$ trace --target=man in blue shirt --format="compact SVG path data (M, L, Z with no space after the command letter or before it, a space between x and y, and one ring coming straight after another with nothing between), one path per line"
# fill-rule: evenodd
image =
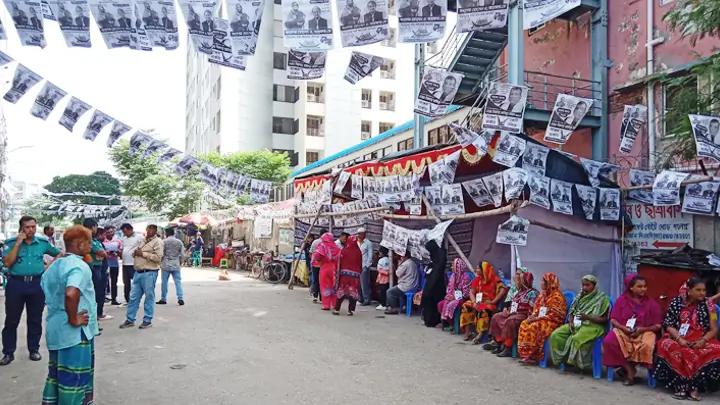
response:
M4 264L9 270L9 278L5 295L5 311L6 315L4 327L2 331L3 356L0 360L0 366L8 365L13 361L17 342L17 330L23 311L23 307L27 306L27 342L30 360L37 361L42 360L39 351L40 340L42 333L42 315L44 308L45 298L39 281L45 269L44 264L44 255L55 257L60 254L60 250L50 244L45 238L36 236L37 221L33 217L23 216L20 220L20 228L17 236L6 241L4 252Z

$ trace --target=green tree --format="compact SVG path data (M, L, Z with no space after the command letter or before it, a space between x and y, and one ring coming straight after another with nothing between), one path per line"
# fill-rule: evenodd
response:
M223 167L252 178L280 183L285 181L290 173L290 160L285 152L274 152L267 150L260 150L262 151L240 152L224 155L217 153L211 153L202 158L217 167Z
M101 171L97 171L89 175L74 174L63 176L57 176L53 178L52 182L44 187L47 191L55 193L78 193L85 192L111 196L120 196L121 192L120 187L120 181L107 172ZM119 199L107 200L109 199L95 197L74 196L70 197L61 197L60 199L84 204L105 205L119 204Z
M688 114L715 115L720 114L720 87L716 82L714 86L702 84L720 79L720 53L715 53L709 57L700 59L700 63L690 69L689 74L682 76L664 76L659 79L672 89L673 96L666 107L665 124L667 133L674 135L673 140L666 145L658 162L665 168L672 167L676 161L686 161L696 157L696 148ZM676 6L663 17L672 30L689 39L693 47L698 40L708 36L720 36L720 1L692 0L678 0Z

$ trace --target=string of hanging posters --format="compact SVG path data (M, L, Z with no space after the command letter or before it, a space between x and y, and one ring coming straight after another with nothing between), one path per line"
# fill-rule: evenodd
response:
M180 156L184 153L138 130L130 138L129 152L133 154L142 153L143 160L154 156L159 163L172 165L176 174L184 177L194 168L199 168L199 178L217 193L221 191L235 195L249 194L252 200L257 203L268 202L272 186L272 182L258 180L203 162L190 155ZM109 149L119 139L130 132L131 127L96 108L83 132L83 138L93 142L106 127L110 127L106 144ZM46 121L50 115L67 95L69 94L47 79L33 102L30 112L32 116ZM33 88L45 79L22 64L17 62L11 87L2 98L6 101L15 104ZM73 95L62 110L58 123L72 134L78 121L94 107ZM11 57L0 51L0 67L15 61Z

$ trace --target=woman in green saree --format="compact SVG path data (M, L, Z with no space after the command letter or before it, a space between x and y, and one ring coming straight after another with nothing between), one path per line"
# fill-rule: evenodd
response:
M600 337L605 333L610 305L608 296L597 288L598 279L592 275L587 275L582 278L582 289L572 304L568 316L568 322L557 329L550 335L551 356L553 364L559 365L563 363L575 366L581 370L590 368L592 363L591 354L594 340Z

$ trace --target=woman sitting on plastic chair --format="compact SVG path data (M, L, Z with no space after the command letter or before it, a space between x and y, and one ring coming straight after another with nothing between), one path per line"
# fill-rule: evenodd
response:
M439 302L437 306L441 316L443 327L451 325L456 308L465 300L470 296L470 287L471 281L466 264L462 259L457 258L453 261L452 268L452 273L448 281L445 298Z
M592 364L592 352L593 342L604 334L608 319L608 314L610 303L608 296L597 288L598 279L592 275L587 275L582 278L582 288L572 304L568 316L568 322L557 329L550 336L551 357L554 364L559 365L563 363L575 366L581 370L590 368Z
M624 378L623 384L627 386L635 384L636 365L641 365L649 369L652 369L653 355L657 334L660 330L662 321L662 312L658 303L653 299L647 296L647 283L645 278L632 273L625 278L625 292L619 297L610 314L610 321L613 329L606 336L603 342L603 365L609 368L619 368L618 375Z
M543 275L542 290L535 303L532 312L528 318L521 323L518 335L518 353L520 357L520 362L524 365L536 365L543 358L545 339L564 321L566 314L566 305L565 298L560 289L559 278L553 273L547 273Z
M464 302L460 322L461 329L464 326L466 330L465 337L466 342L473 337L473 332L477 334L473 340L473 344L479 344L484 334L489 328L491 315L497 310L498 306L504 299L507 292L507 289L496 273L493 266L489 262L483 261L475 270L475 277L471 284L470 293L470 300Z
M511 357L513 345L517 337L521 322L527 318L532 310L534 304L538 294L537 290L533 288L534 275L524 268L518 268L515 274L513 288L508 295L513 294L509 307L504 308L502 312L493 316L490 325L490 332L494 339L491 343L484 345L483 349L490 351L500 357Z

